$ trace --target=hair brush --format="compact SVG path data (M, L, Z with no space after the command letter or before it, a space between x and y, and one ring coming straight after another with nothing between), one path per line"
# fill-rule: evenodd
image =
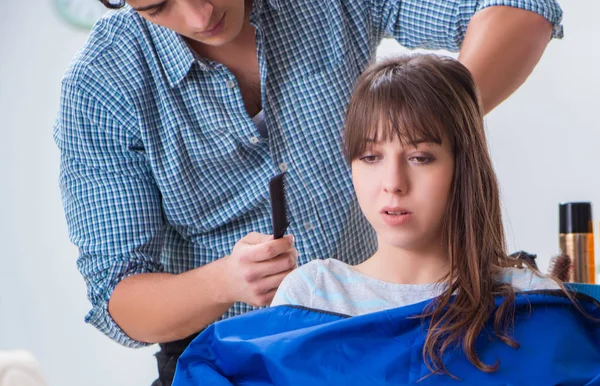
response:
M561 254L552 258L549 265L549 275L553 276L563 282L569 281L570 273L571 275L572 264L571 260L569 256L565 254Z
M272 222L273 238L276 239L282 238L289 225L287 213L287 206L285 192L285 172L282 173L277 175L270 180L269 184L269 188L271 204L271 212Z

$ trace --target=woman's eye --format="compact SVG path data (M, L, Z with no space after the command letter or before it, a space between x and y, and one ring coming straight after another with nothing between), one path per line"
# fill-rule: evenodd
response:
M371 155L368 155L361 157L360 160L366 163L373 163L377 161L377 156Z
M412 161L413 161L418 164L427 164L433 161L433 157L427 156L414 156L409 159Z

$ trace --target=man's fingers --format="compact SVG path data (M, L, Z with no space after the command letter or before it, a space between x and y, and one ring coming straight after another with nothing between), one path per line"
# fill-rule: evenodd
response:
M284 279L293 269L292 269L264 278L258 291L261 292L257 295L260 305L269 305L271 302L279 286Z
M277 291L277 288L275 288L266 293L263 294L258 297L257 298L253 305L256 306L268 306L271 304L274 297Z
M263 274L262 278L271 276L296 268L297 264L298 252L294 249L290 251L277 256L269 260L261 262L258 265L260 270Z
M261 233L256 232L252 232L248 234L240 241L242 241L246 244L251 245L257 245L273 239L272 235L261 234Z
M292 235L287 235L282 238L275 240L271 239L263 242L260 244L251 246L248 251L249 254L247 258L251 261L258 262L263 262L274 258L292 249L294 244L294 239Z

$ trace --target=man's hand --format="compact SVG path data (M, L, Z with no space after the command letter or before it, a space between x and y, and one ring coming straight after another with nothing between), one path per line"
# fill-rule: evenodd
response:
M294 239L292 235L287 235L280 239L274 240L271 236L258 233L250 233L236 243L231 254L224 258L227 269L228 285L228 299L232 302L243 302L255 306L265 306L270 304L280 284L287 274L297 267L298 252L294 247Z
M291 235L273 241L272 236L256 233L252 233L237 242L230 255L200 267L179 274L161 273L146 273L129 276L121 281L116 287L110 299L109 306L110 314L129 337L142 342L167 342L184 338L200 330L220 317L235 302L243 302L257 306L269 305L279 285L285 276L297 266L298 251L293 247L294 241Z

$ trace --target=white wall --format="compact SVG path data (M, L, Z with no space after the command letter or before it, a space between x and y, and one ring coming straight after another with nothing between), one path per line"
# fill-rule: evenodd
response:
M156 374L156 365L152 354L157 349L132 350L117 345L93 328L83 323L83 318L89 309L84 282L76 268L76 249L69 244L58 186L59 153L52 139L52 126L58 106L60 81L67 65L86 38L87 33L71 28L59 21L49 0L2 2L3 10L0 14L0 243L0 349L26 348L37 356L50 386L99 386L110 385L149 386Z
M592 201L593 209L595 243L599 247L600 195L600 124L598 119L600 111L600 48L600 23L592 16L600 13L600 3L596 0L563 0L565 39L551 43L537 68L524 85L512 97L490 114L487 120L491 151L502 188L506 227L511 247L539 253L540 267L546 267L550 256L558 253L558 203L566 201ZM600 261L600 253L596 253L596 259Z
M82 321L89 306L85 297L85 286L76 269L76 249L69 245L57 182L59 155L51 136L53 122L58 104L60 78L71 57L84 41L86 35L59 22L48 1L13 1L0 12L0 242L2 246L0 276L0 349L24 348L33 352L39 359L50 386L111 385L148 386L156 374L153 349L133 350L119 347ZM525 85L512 97L488 116L487 125L491 150L502 187L507 229L511 249L525 249L539 254L539 265L545 271L549 257L557 252L557 206L560 201L586 200L593 201L596 226L600 217L600 126L597 115L600 111L600 76L598 72L600 31L600 3L596 0L562 0L566 39L551 42L542 61ZM399 50L387 41L383 51Z

